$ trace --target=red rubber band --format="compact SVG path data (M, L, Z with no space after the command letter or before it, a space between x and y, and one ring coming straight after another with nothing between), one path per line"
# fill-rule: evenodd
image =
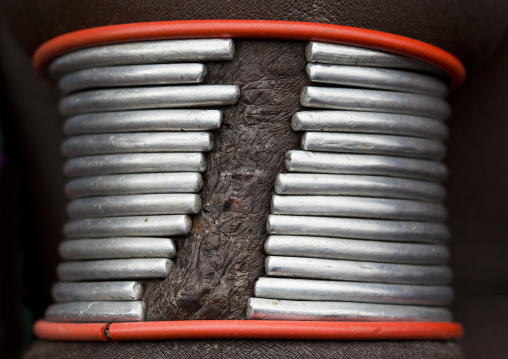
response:
M50 61L56 57L70 51L92 46L123 42L168 39L213 38L252 38L317 41L345 44L364 47L386 51L419 59L431 64L445 71L451 78L451 90L456 89L464 82L466 74L463 64L453 55L435 46L413 39L397 35L372 30L329 24L288 21L254 20L184 20L113 25L82 30L62 35L48 41L38 48L33 57L33 65L39 74L46 76L46 69Z
M419 322L339 322L305 321L226 320L193 320L191 321L131 322L127 323L114 323L109 326L109 338L113 341L206 339L265 339L298 340L448 340L459 339L463 334L463 327L457 323ZM68 341L72 340L91 341L108 341L105 331L109 324L92 324L56 323L39 320L34 327L35 335L41 339Z
M62 323L50 322L43 320L39 320L35 322L33 329L36 336L41 339L64 341L108 341L110 340L107 334L108 323Z

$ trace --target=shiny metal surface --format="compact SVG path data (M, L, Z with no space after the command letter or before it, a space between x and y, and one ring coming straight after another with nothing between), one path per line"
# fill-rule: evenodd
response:
M73 198L92 196L113 195L147 194L150 193L197 193L201 188L203 184L203 180L201 174L194 172L173 172L171 173L154 173L93 176L78 178L67 183L65 187L65 192L68 197Z
M57 268L57 273L60 280L65 281L109 280L147 279L154 278L165 278L169 275L173 262L165 258L137 258L135 259L114 259L90 261L86 261L64 262L59 264Z
M85 69L71 73L60 79L59 83L59 87L64 93L68 93L85 89L93 88L156 85L200 83L204 80L207 72L206 66L202 64L192 63L185 64L151 64L124 66L115 66Z
M54 284L51 291L53 300L57 302L95 301L132 301L141 300L144 292L142 284L140 282L130 281L119 281L115 282L82 282L78 283L74 282L58 282Z
M450 234L447 226L439 223L400 221L347 218L307 216L269 215L267 219L267 234L299 235L308 236L319 236L341 238L383 240L381 241L404 242L443 243L447 241Z
M62 115L74 115L82 113L149 109L166 108L175 108L234 105L238 100L240 95L240 89L234 85L195 85L187 86L184 85L180 86L163 86L94 90L86 91L72 94L62 98L59 108Z
M319 42L309 42L305 51L307 62L315 62L335 64L358 66L389 68L394 68L421 71L440 74L444 74L443 71L431 65L416 59L376 50L352 46Z
M303 88L300 99L301 104L305 107L310 107L337 110L351 110L381 112L415 115L427 117L439 120L443 120L449 117L451 109L448 103L441 99L435 97L417 94L401 93L389 91L357 89L307 86Z
M113 237L132 236L136 237L141 236L177 236L186 235L191 232L192 222L189 216L185 215L161 215L155 216L150 216L116 217L85 219L78 219L70 221L65 225L63 230L66 238L88 238Z
M303 215L337 217L345 217L387 219L431 221L444 222L447 217L447 212L444 206L436 203L407 200L363 197L341 196L315 196L273 195L271 203L271 214Z
M358 153L400 156L406 157L439 160L443 158L446 152L446 148L442 142L430 139L416 138L401 136L397 136L373 134L340 133L320 132L306 132L302 135L301 142L301 146L303 150L314 151L347 153Z
M129 237L123 238L92 239L80 239L66 240L60 243L58 250L61 257L65 260L80 260L103 259L147 258L173 258L176 254L176 248L172 239L166 238L144 237Z
M401 92L417 93L422 94L439 97L445 97L448 92L447 85L442 81L437 78L412 72L380 68L353 66L318 64L310 63L306 68L309 79L313 82L342 85L357 87L389 90Z
M187 153L143 153L88 156L73 158L66 161L64 167L64 174L69 177L116 174L166 172L204 172L206 168L206 161L204 155L200 153L185 152Z
M183 40L168 40L135 42L91 47L71 52L57 58L50 64L48 73L54 78L66 73L84 68L89 68L118 65L149 64L179 62L213 61L230 60L234 58L234 44L232 39L187 39Z
M442 308L419 306L361 303L347 302L296 301L255 298L250 298L247 307L247 319L286 320L306 320L329 321L416 321L439 322L448 322L452 320L451 313L446 309Z
M441 121L428 118L408 115L357 111L305 111L297 112L293 115L292 122L292 128L296 131L317 131L334 132L386 134L419 137L441 140L447 139L449 131L445 124Z
M336 174L373 175L409 178L436 181L442 181L447 177L448 173L446 166L439 162L421 159L405 158L392 156L357 154L346 154L292 150L287 152L285 159L285 165L287 170L291 172L323 173Z
M256 281L254 288L255 297L275 299L305 300L320 301L337 301L418 305L443 306L449 305L453 298L453 291L451 287L445 286L412 285L386 284L340 281L314 280L262 277Z
M446 197L446 191L442 185L432 182L391 177L373 176L349 175L319 174L317 173L282 173L277 176L275 182L275 193L286 195L334 195L378 197L408 199L427 201L443 201Z
M445 245L387 242L367 240L303 236L271 235L265 242L264 248L266 253L270 255L288 256L295 257L311 257L318 258L351 260L409 264L443 264L447 262L449 258L449 250Z
M64 130L67 135L71 135L99 133L138 132L169 131L197 131L214 130L220 127L222 120L222 110L202 110L194 109L172 110L159 109L161 110L121 111L117 112L91 113L74 116L65 121Z
M198 214L201 208L201 200L198 195L182 193L183 194L143 194L139 195L107 196L94 197L72 200L67 207L67 213L71 219L80 218L111 217L145 215L172 214Z
M92 322L90 323L132 322L143 321L145 316L145 303L140 301L114 302L86 301L84 302L74 302L54 304L49 306L45 313L45 319L49 321L62 322L72 322L81 323Z
M205 152L210 151L213 147L213 135L208 132L155 132L153 133L132 133L81 135L72 137L65 141L62 146L62 152L64 156L69 157L89 155L126 153L145 152Z
M419 265L384 263L357 261L324 259L277 256L268 256L265 260L265 271L268 276L273 276L338 280L368 282L406 284L416 284L437 285L448 284L452 278L452 273L449 267L440 265Z

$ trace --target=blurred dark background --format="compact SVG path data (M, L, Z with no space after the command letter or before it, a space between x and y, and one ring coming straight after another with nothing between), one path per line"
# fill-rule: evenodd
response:
M469 76L466 85L448 98L455 110L450 122L451 136L448 142L449 152L446 161L452 174L446 184L449 192L448 207L450 213L449 222L453 236L450 246L452 253L451 264L455 273L456 299L452 308L456 320L465 326L466 334L461 343L468 358L507 358L508 314L508 196L507 184L508 166L508 38L501 42L508 24L505 16L504 26L496 26L496 43L486 47L476 46L476 52L461 51L467 57ZM19 358L33 340L31 328L33 321L43 316L44 310L50 302L50 287L55 278L55 268L58 261L56 247L61 238L61 227L65 220L65 198L63 194L64 179L61 170L63 162L59 149L63 136L61 129L62 121L57 112L58 94L54 86L39 78L31 69L29 50L20 47L4 23L0 23L0 128L2 140L0 144L0 265L0 358ZM481 26L489 26L488 21Z

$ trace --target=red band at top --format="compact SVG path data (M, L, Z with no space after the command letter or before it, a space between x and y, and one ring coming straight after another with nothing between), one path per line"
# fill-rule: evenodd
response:
M397 35L371 30L338 25L304 22L260 20L183 20L181 21L170 21L124 24L92 28L73 32L59 36L48 41L39 47L33 56L33 64L37 72L46 77L46 69L50 61L65 53L82 48L106 44L139 41L170 39L210 38L243 38L317 41L351 45L380 50L419 59L435 66L446 72L451 77L451 90L456 89L464 82L466 74L463 64L453 55L435 46L413 39Z

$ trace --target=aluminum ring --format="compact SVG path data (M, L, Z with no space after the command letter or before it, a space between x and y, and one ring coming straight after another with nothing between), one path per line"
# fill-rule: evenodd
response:
M73 135L99 133L140 132L169 131L196 131L215 130L220 127L222 120L222 111L218 110L199 110L195 109L175 110L148 110L93 113L79 115L69 118L64 125L64 130L67 135Z
M189 234L193 223L188 215L159 215L157 216L114 217L103 218L83 219L73 220L64 225L64 233L67 238L85 238L116 237L129 236L133 237L146 236L181 236Z
M119 238L95 239L80 239L66 240L60 243L58 250L61 257L65 260L81 260L104 259L141 258L173 258L176 254L176 248L174 242L168 238L140 237L121 237Z
M436 160L441 160L444 156L446 152L446 148L442 142L430 139L415 138L400 136L369 134L343 133L319 132L306 132L302 135L301 142L301 146L303 150L329 152L389 155Z
M94 301L137 301L142 299L144 292L142 283L133 281L115 282L82 282L78 283L72 282L58 282L54 284L51 291L53 300L57 302L71 302Z
M263 298L278 299L324 301L364 302L369 303L399 304L441 306L450 305L454 294L452 288L447 286L385 284L341 281L314 280L262 277L255 282L254 293L256 297Z
M309 173L283 173L276 177L274 189L276 194L289 195L335 195L376 197L409 199L427 201L443 201L446 197L446 191L442 185L432 182L391 177L373 176L341 175Z
M199 196L195 194L179 193L181 194L144 194L138 195L108 196L92 197L74 200L69 203L67 207L67 213L71 219L82 218L111 217L146 215L177 214L198 214L201 208L201 200Z
M97 112L135 110L165 108L175 108L234 105L240 97L240 89L235 85L197 85L183 86L163 86L128 88L93 90L81 92L69 95L63 98L60 102L60 112L64 115L74 115L82 113Z
M325 111L305 111L297 112L293 115L292 122L292 128L296 131L317 131L334 132L383 134L407 136L429 138L439 140L444 140L448 138L448 129L443 122L429 118L407 115L384 113L356 111L336 111L329 110Z
M136 42L97 46L74 51L61 56L50 63L48 72L52 77L56 78L66 73L85 68L93 68L107 66L123 65L164 63L231 60L234 56L234 44L232 39L187 39L183 40L169 40Z
M196 193L200 191L203 184L203 180L201 174L194 172L175 172L171 173L153 173L113 175L84 177L75 179L67 183L65 187L65 192L68 197L75 198L93 196L120 195L145 194L156 193Z
M335 64L360 66L386 68L394 68L435 73L439 75L444 75L443 71L434 66L422 61L408 57L377 50L345 45L311 41L306 47L305 52L306 58L308 62L313 62Z
M439 285L448 284L452 278L452 273L449 267L441 265L424 265L402 264L385 263L327 259L294 257L274 256L268 256L265 260L265 273L269 276L275 276L299 278L324 279L382 283Z
M58 265L57 272L59 279L63 281L77 281L100 280L120 280L161 278L165 278L169 275L173 262L165 258L137 258L133 259L116 259L89 261L63 262Z
M74 302L54 304L49 306L45 313L45 319L49 321L60 322L92 323L117 322L124 322L143 321L145 316L145 303L140 301L114 302L99 302Z
M89 155L149 152L209 152L213 147L213 135L208 132L156 132L152 133L130 133L108 134L81 135L72 137L64 142L62 146L62 152L64 156L69 157Z
M300 99L301 106L337 110L350 110L382 112L422 116L442 120L448 118L451 112L450 104L439 98L418 94L400 93L389 91L357 89L307 86L303 88Z
M355 66L320 64L309 63L306 68L308 77L312 82L341 85L356 87L389 90L400 92L416 93L439 97L445 97L448 92L447 86L444 82L437 78L426 75L404 71L389 69Z
M71 159L65 162L64 169L64 174L69 177L116 174L141 173L168 172L203 172L206 168L206 161L203 153L192 153L152 153L122 154L91 156L81 157Z
M267 233L272 234L291 235L316 236L357 239L368 239L385 241L402 242L443 243L447 241L450 234L447 226L440 223L419 222L384 220L328 217L275 215L269 215L267 219Z
M449 251L447 247L443 245L388 242L366 240L320 237L275 235L271 235L265 242L264 248L266 253L270 255L297 257L309 257L331 259L338 259L407 264L443 264L447 262L449 258Z
M439 162L427 160L389 156L357 154L345 154L292 150L287 152L285 159L285 163L286 169L290 172L323 173L336 174L373 175L409 178L436 181L442 181L447 177L448 173L446 166Z
M447 217L447 213L446 209L443 205L435 203L409 200L344 196L313 196L273 195L271 203L271 213L274 214L316 216L339 217L371 218L376 219L389 219L423 221L434 221L441 222L445 221Z
M432 307L380 304L344 302L295 301L254 298L249 298L247 306L247 319L286 320L338 321L415 321L438 322L449 322L453 319L448 309Z

